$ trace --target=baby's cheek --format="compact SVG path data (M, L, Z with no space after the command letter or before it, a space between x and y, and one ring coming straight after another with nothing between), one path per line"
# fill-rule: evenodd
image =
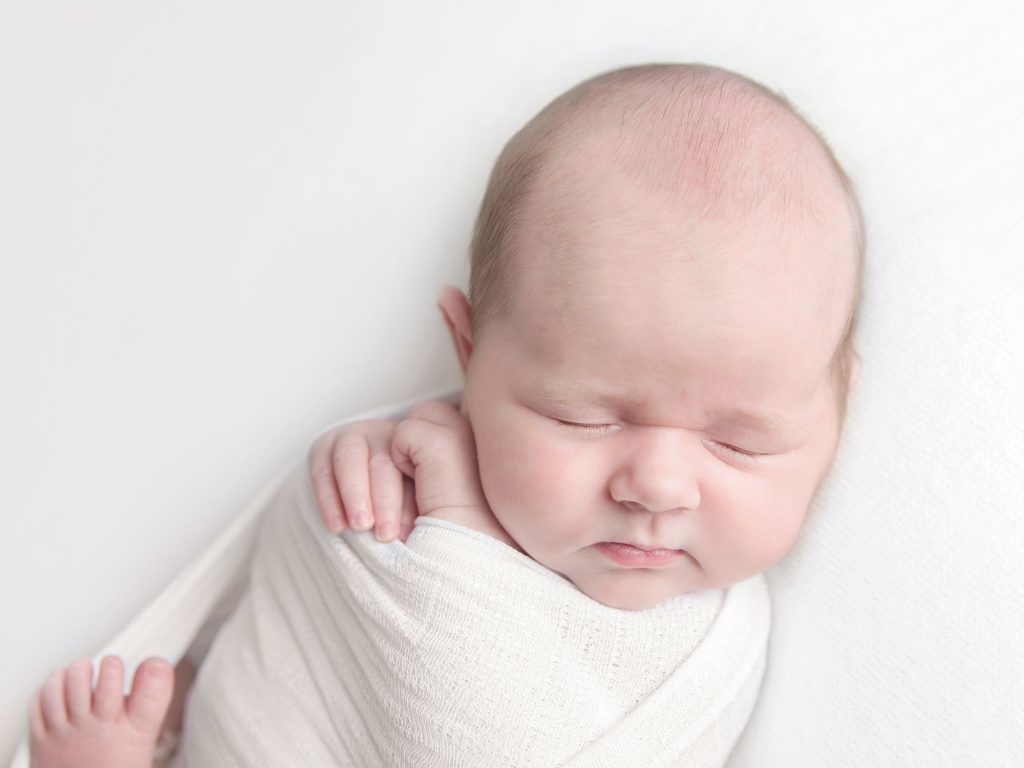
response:
M766 510L766 514L760 516L752 528L751 534L748 538L748 549L750 562L760 572L778 563L791 549L799 533L803 516L800 510L789 505L784 507Z
M702 547L705 557L716 562L726 572L734 572L740 577L762 572L782 559L792 546L799 532L804 516L804 509L797 498L779 488L761 487L749 487L738 493L720 495L704 508Z
M481 478L487 498L500 522L515 537L514 527L521 532L526 528L539 525L547 530L552 525L553 519L566 504L574 474L572 468L551 451L551 445L527 432L516 434L506 433L494 451L485 457L481 455Z
M510 430L502 441L503 447L499 458L505 465L498 470L504 472L511 480L518 492L525 496L549 493L565 476L565 458L550 441L539 435L533 430L521 429L517 431Z
M545 481L542 475L543 464L537 460L522 437L514 433L498 428L491 434L478 437L478 454L480 475L485 494L493 507L500 503L504 506L522 504L542 490L538 487Z

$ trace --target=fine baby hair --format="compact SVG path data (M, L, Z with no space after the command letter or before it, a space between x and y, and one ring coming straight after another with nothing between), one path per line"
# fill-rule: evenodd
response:
M790 216L813 215L814 188L804 183L808 161L823 160L814 164L841 188L853 228L855 286L846 322L832 362L844 410L862 281L865 242L862 212L851 182L822 135L781 95L740 74L705 64L659 63L621 67L589 78L554 99L508 141L494 164L477 218L470 249L469 295L474 335L479 335L489 320L508 309L516 274L517 227L530 226L527 207L531 191L552 182L590 132L607 131L605 140L630 171L655 188L667 188L696 198L707 216L725 209L741 215L768 206L784 221ZM557 207L544 215L559 216Z

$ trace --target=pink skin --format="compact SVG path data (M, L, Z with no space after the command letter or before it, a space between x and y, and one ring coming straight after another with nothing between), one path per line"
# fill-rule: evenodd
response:
M471 424L486 505L457 521L494 535L574 583L583 593L613 608L642 609L684 592L728 586L764 571L787 554L801 529L810 501L835 455L840 413L828 366L853 292L853 238L838 190L823 189L818 197L827 215L805 217L800 224L781 231L776 215L700 218L621 179L617 184L590 184L575 214L550 227L524 228L520 258L534 261L521 271L511 311L484 327L481 339L472 339L469 304L460 290L446 287L439 301L466 377L462 410ZM310 456L325 521L337 520L340 505L333 478L359 477L360 489L341 493L344 504L398 516L398 499L408 509L396 468L387 466L388 442L382 434L369 434L369 450L331 453L332 432ZM775 417L776 424L757 428L734 415L739 410ZM369 474L394 474L387 482L365 482L366 455L378 457ZM346 440L359 442L362 425L351 425ZM377 487L391 489L386 504L377 505ZM586 253L584 269L573 253Z
M556 226L528 228L519 245L525 261L510 312L487 325L474 344L467 299L457 288L445 289L440 302L466 376L463 406L475 436L481 483L494 517L526 554L566 578L599 603L625 609L642 609L684 592L728 586L762 572L783 558L796 539L810 502L834 456L839 434L838 410L828 365L844 320L852 285L852 239L836 193L835 217L807 217L780 239L776 222L691 217L623 180L620 184L592 184L577 213ZM606 541L650 549L684 550L686 555L625 566L608 555ZM775 416L779 424L758 430L734 416L735 409ZM821 254L841 241L851 244L849 258L824 259ZM575 253L587 253L582 268Z
M174 670L166 661L154 658L144 661L136 671L130 695L126 698L123 694L124 669L121 659L106 656L102 661L95 691L92 686L92 663L87 660L78 660L66 668L57 668L33 697L29 714L31 767L39 768L150 768L161 727L171 702L174 685Z
M332 532L339 533L349 527L359 532L373 528L378 539L385 542L397 538L404 541L411 531L418 512L414 499L412 479L404 480L391 455L391 444L397 424L389 420L367 420L329 431L318 438L311 447L308 458L310 475L324 523Z

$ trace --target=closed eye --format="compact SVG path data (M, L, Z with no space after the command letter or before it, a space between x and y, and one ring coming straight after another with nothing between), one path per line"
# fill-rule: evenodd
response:
M756 461L761 457L769 454L749 452L724 443L716 442L711 443L719 450L729 454L730 455L739 457L741 460L752 461Z
M753 462L758 461L760 457L770 455L766 453L759 453L747 451L728 444L712 441L712 443L718 451L737 458L742 461ZM559 425L573 431L589 433L599 433L615 428L615 424L590 424L571 422L555 418L554 421Z
M569 429L587 432L601 432L612 428L616 425L608 424L586 424L570 422L558 419L553 419L556 423Z

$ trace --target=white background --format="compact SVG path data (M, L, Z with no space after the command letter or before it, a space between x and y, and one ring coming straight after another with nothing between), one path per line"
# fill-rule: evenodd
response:
M319 428L346 415L459 380L434 298L446 281L465 287L468 237L489 168L505 140L553 96L585 77L616 66L653 61L704 61L736 69L784 92L827 137L858 186L868 215L871 244L862 346L913 342L930 328L965 328L958 313L973 301L994 316L966 328L1010 327L1021 265L1021 15L1017 3L580 1L286 2L224 0L154 4L92 1L0 5L0 499L4 519L0 547L0 758L14 747L30 692L54 666L92 653L169 580L272 475L300 456ZM852 675L828 699L805 704L811 714L850 700L815 742L795 710L760 712L751 733L804 731L805 743L775 753L793 765L936 765L941 751L953 764L993 743L986 765L1009 764L1019 714L1000 721L998 704L1020 692L1021 657L999 658L1000 644L983 651L999 660L975 686L998 685L1000 698L943 752L940 735L964 731L942 688L890 691L875 675ZM965 606L943 613L941 592L969 582L994 601L966 618L992 620L991 637L1020 641L1020 581L1021 524L1008 518L1020 503L943 511L951 552L964 538L947 524L971 515L991 536L969 545L986 558L934 557L921 564L914 597L925 618L899 626L903 638L940 637ZM846 554L851 592L829 594L821 658L843 656L841 622L863 629L857 648L901 669L920 657L907 643L870 646L880 629L865 630L862 617L884 595L880 616L911 617L887 568L856 570L883 544L888 559L926 550L892 548L906 530L930 530L927 514L889 529L891 488L871 499L873 535L847 521L852 537L830 551L809 537L802 550ZM854 463L884 442L912 462L918 440L898 444L906 427L858 432L856 418L875 418L865 402L907 396L928 369L916 368L890 387L868 367L854 402L845 461ZM1004 356L982 344L976 375L915 392L911 406L956 411L963 389L978 393ZM977 405L976 412L1009 429L995 438L993 484L1016 482L1004 452L1020 446L1019 421ZM799 551L773 586L823 582ZM965 299L931 293L925 278L963 287ZM769 671L765 695L801 697L797 688L780 691L777 666ZM857 478L825 487L829 499L861 486ZM940 651L944 663L964 665L946 652L979 653L960 643ZM889 476L905 509L917 492ZM922 467L913 486L926 494L932 476ZM879 716L870 701L900 701ZM917 324L899 313L915 300ZM1018 403L1003 376L1003 403ZM858 604L851 597L866 588L876 597ZM775 617L785 639L784 600Z

